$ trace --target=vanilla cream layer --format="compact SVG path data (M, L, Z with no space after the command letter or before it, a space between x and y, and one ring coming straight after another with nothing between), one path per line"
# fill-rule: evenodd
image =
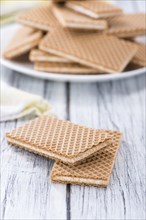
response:
M60 176L55 176L54 181L59 181L71 183L82 184L97 185L97 186L101 185L106 186L108 183L108 181L100 180L91 179L81 178L74 177Z
M56 62L54 63L59 62L63 63L62 62L66 63L70 63L73 62L64 58L56 57L51 56L53 57L45 56L41 56L37 55L39 56L35 55L37 56L33 55L30 57L30 59L31 61L36 62L38 61L39 63L39 61L44 62Z
M100 149L107 146L108 145L112 143L112 140L108 140L103 143L101 143L98 145L82 153L79 154L81 155L75 156L73 157L75 158L68 158L64 156L53 153L46 150L35 147L31 145L29 145L25 143L18 141L8 137L7 139L11 144L16 145L21 148L23 148L29 151L29 150L35 153L41 154L47 157L47 156L53 159L57 159L63 161L64 163L73 164L74 164L82 160L91 156Z
M97 14L87 9L80 6L76 6L71 4L72 3L67 2L69 3L66 3L66 5L67 7L83 14L91 17L96 19L101 18L113 16L119 14L121 14L121 12L106 13L101 13Z
M97 30L101 30L105 29L106 25L98 24L85 24L71 23L65 23L64 26L72 28L87 29L92 29L90 30L96 29Z

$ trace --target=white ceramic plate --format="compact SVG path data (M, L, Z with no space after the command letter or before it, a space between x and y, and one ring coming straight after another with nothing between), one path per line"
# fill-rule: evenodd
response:
M141 68L139 69L126 72L120 73L96 75L76 75L62 74L58 74L42 72L37 71L33 69L33 64L32 64L29 62L19 61L15 61L7 60L1 57L1 64L11 69L23 74L39 78L51 80L60 81L79 82L93 82L106 81L122 79L127 78L146 73L146 68ZM5 47L9 42L9 41L13 34L19 26L15 24L10 24L12 25L5 26L1 28L1 53Z

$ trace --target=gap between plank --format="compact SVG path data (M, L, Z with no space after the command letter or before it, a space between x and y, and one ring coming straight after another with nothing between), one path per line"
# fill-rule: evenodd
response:
M71 192L71 188L70 184L67 184L66 187L66 205L67 209L66 212L67 220L71 220L71 201L70 194L71 196L70 190ZM70 118L70 83L66 83L66 119L69 120Z

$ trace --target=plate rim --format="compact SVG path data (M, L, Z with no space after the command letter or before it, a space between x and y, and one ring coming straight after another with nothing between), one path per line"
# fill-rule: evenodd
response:
M144 73L146 73L146 67L140 68L136 70L128 71L121 73L106 74L88 75L79 75L67 74L53 73L49 73L41 71L38 71L22 65L21 63L19 64L16 63L16 61L8 60L7 60L1 56L0 61L2 65L10 69L22 74L33 77L38 78L49 80L59 81L64 82L97 82L112 81L117 80L124 79L140 75ZM8 29L13 27L13 30L19 26L19 25L13 23L5 26L1 28L1 36L4 35L4 31L6 32ZM1 39L1 45L2 43L2 37Z

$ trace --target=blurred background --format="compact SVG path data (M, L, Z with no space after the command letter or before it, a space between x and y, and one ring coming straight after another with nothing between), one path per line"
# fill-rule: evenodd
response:
M10 23L14 21L16 16L17 16L17 14L23 10L28 9L31 7L36 6L40 4L46 4L49 2L45 0L46 1L37 0L33 1L35 0L28 0L30 1L26 0L1 0L1 4L0 17L1 25L4 24Z

